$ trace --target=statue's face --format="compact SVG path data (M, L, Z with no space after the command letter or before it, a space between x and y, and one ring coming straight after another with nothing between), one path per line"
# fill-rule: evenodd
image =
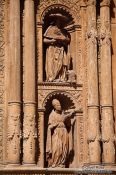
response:
M54 104L54 108L58 111L61 111L61 105L59 101L58 101Z

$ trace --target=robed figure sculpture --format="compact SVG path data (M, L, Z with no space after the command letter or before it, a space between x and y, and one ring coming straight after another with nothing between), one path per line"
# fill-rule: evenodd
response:
M47 47L46 52L46 62L45 66L46 76L46 81L51 81L49 82L56 81L60 82L59 81L63 82L66 81L66 73L69 68L70 64L70 56L68 48L69 47L70 39L70 38L67 32L62 27L61 20L59 19L64 17L59 14L55 14L57 15L56 21L51 23L49 27L47 29L44 34L44 45L45 43Z
M52 104L54 108L50 114L49 116L48 127L47 136L46 151L46 155L48 163L48 167L54 168L57 167L62 168L66 166L66 162L69 154L70 149L69 146L69 134L67 128L67 127L70 123L71 118L73 118L74 117L75 109L71 109L66 112L66 113L62 111L62 108L59 100L55 99L53 99Z

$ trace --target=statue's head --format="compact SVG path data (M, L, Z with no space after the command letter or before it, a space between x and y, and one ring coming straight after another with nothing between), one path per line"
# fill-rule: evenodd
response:
M53 99L52 102L52 104L55 110L60 111L61 111L61 105L59 100L55 99Z

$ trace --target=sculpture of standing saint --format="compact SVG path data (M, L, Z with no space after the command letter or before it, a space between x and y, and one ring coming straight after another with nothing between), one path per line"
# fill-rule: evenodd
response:
M63 112L59 100L55 99L53 99L52 104L54 108L52 111L49 116L48 127L47 137L46 150L46 154L48 163L48 167L54 168L57 167L61 168L65 167L69 152L69 134L67 129L67 125L71 119L73 116L74 118L74 113L77 112L73 109L71 109L66 113Z
M69 59L69 54L66 53L66 48L67 50L70 40L70 38L66 31L65 32L62 28L61 22L59 18L60 17L61 19L61 15L57 14L56 22L52 23L47 29L44 34L44 42L47 46L46 53L46 64L45 68L46 74L46 81L51 81L49 82L56 81L66 81L66 72L69 66L70 58Z

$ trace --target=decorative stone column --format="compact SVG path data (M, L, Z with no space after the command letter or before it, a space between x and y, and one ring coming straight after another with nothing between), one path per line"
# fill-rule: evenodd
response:
M100 99L101 105L101 109L102 127L102 134L103 150L103 154L102 161L105 163L114 163L115 161L115 155L114 136L114 127L113 112L112 93L112 85L111 66L111 38L110 19L110 0L102 0L100 5L100 10L101 28L100 38L101 40L101 101Z
M23 132L23 163L26 164L35 164L35 154L36 132L35 120L36 108L36 100L35 93L36 95L35 88L36 81L35 74L35 26L34 7L34 0L25 0L24 6L25 10L24 15L24 92L23 96L24 100L24 113Z
M44 157L45 159L44 154L44 128L43 130L44 126L44 111L46 110L42 109L44 110L41 109L39 110L38 111L38 118L39 116L38 121L38 129L39 141L38 139L39 146L39 150L41 151L39 151L38 166L42 168L44 168Z
M87 9L87 32L87 59L88 77L88 137L89 155L89 163L93 163L98 164L100 163L100 135L99 116L99 108L98 89L98 79L97 54L97 38L96 19L96 0L88 0Z
M42 25L43 24L39 23L37 25L37 42L38 56L38 82L42 82L43 80L43 30Z
M9 72L10 76L9 90L8 111L8 126L7 145L7 155L8 163L13 164L19 164L20 162L20 136L21 132L20 125L21 105L21 71L20 48L20 0L10 1L10 2L10 23L9 30L10 28L9 37L10 42L9 47L9 56L10 68Z

